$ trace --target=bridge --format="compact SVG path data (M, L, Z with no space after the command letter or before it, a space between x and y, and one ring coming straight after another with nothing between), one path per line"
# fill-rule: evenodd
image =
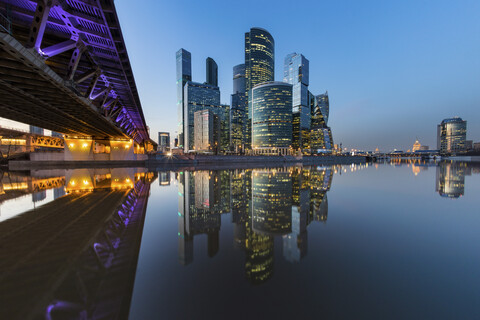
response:
M77 149L75 139L84 139L79 143L83 145L86 138L90 142L83 152L88 152L95 148L94 142L98 141L105 145L109 143L124 142L121 146L123 152L119 159L125 158L125 149L132 155L136 147L143 152L152 150L155 143L150 139L133 74L114 4L112 0L5 0L0 3L0 94L2 98L0 102L0 117L22 122L64 134L65 138L65 154L74 152L70 159L75 159L75 153L69 146Z

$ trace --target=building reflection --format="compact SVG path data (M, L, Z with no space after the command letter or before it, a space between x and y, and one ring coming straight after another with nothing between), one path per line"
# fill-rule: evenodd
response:
M458 198L464 195L465 189L465 175L469 173L471 174L471 171L468 171L466 163L458 162L441 162L436 169L436 190L442 197L453 198Z
M215 256L219 248L219 234L221 222L221 214L230 212L230 180L228 171L196 171L194 172L186 171L179 174L179 210L178 214L179 224L178 236L179 246L179 262L183 265L187 265L193 262L193 239L195 235L206 234L207 236L208 255L211 257Z
M221 214L232 212L234 247L245 251L245 275L251 284L262 284L273 276L274 268L274 241L277 236L281 240L284 258L290 262L299 262L307 253L308 244L307 227L313 221L326 223L328 215L328 203L326 194L332 183L333 171L331 167L292 167L276 169L241 169L218 171L208 171L182 172L178 175L179 189L179 262L185 266L193 261L193 236L197 234L207 234L208 248L209 255L213 255L218 251Z

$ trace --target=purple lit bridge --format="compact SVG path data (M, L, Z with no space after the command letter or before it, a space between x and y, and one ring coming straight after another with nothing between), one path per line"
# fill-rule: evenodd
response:
M150 140L138 93L113 0L0 0L0 117L17 121L65 134L65 154L71 144L67 139L87 139L99 141L110 148L109 141L127 141L130 143L121 146L123 153L130 148L137 153L143 153L153 149L155 143ZM92 144L83 152L89 152L96 146ZM123 155L117 159L124 159Z

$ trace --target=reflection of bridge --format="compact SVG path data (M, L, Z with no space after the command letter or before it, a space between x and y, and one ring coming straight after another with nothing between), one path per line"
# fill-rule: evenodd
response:
M0 241L4 244L0 249L0 300L2 304L0 310L0 317L7 319L27 319L41 317L51 318L58 314L72 318L97 318L100 314L104 318L126 318L128 311L147 202L152 175L147 175L137 181L132 189L117 190L111 189L103 189L93 192L71 193L37 209L0 223Z
M2 97L0 104L0 116L65 134L71 138L86 137L101 141L132 141L141 148L148 150L152 147L129 60L113 1L61 0L41 0L37 2L25 0L7 0L0 3L0 11L12 27L0 29L0 93ZM130 143L127 149L134 150L134 145ZM110 153L115 153L114 146ZM89 145L88 149L95 148Z

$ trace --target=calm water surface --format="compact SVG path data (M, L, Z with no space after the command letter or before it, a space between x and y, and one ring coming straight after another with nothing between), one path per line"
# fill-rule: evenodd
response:
M187 170L151 172L137 169L71 170L46 178L47 173L34 173L30 176L4 175L0 206L0 299L2 314L15 318L88 319L92 318L169 319L321 318L334 319L479 319L480 312L480 164L455 163L401 163L364 165L215 170Z

